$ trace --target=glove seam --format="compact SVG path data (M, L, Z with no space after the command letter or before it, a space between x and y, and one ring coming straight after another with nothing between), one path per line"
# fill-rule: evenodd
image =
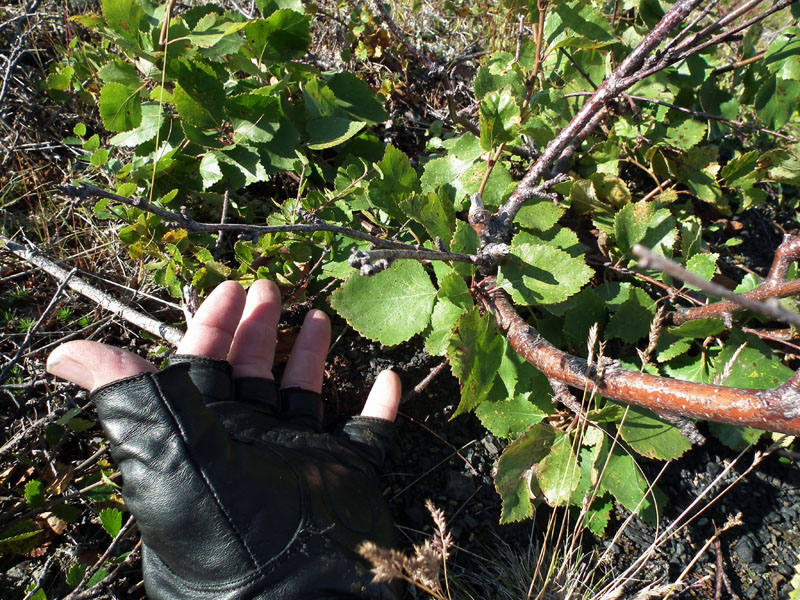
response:
M257 569L259 563L254 553L247 543L231 517L225 509L215 489L211 484L207 475L194 458L191 448L187 441L185 433L180 423L166 399L166 395L157 378L151 375L150 378L154 385L158 394L158 398L172 419L175 425L175 430L179 433L181 441L186 451L186 456L191 462L192 467L198 472L218 509L234 533L249 557L252 563L253 568Z

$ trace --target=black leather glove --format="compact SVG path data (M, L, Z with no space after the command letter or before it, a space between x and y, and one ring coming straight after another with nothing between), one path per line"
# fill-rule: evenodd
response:
M393 525L376 476L392 439L393 423L380 419L354 416L334 435L322 433L323 401L318 394L297 388L279 391L274 381L260 378L233 379L229 362L194 356L176 356L165 369L119 380L94 390L92 397L124 479L122 494L141 531L144 581L150 599L308 599L349 598L398 599L401 591L386 584L372 585L369 567L354 549L368 539L385 548L393 545Z

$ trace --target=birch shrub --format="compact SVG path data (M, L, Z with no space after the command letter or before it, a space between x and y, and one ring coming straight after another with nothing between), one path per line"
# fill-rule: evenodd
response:
M80 124L68 142L85 148L87 177L114 182L93 206L97 218L119 224L118 235L130 253L172 297L180 298L187 285L204 292L226 278L248 285L258 278L273 278L294 298L330 290L329 305L363 336L390 346L419 336L429 354L446 357L463 390L455 415L473 411L488 430L510 442L497 467L496 486L503 500L502 522L527 519L537 503L579 508L587 526L598 535L606 529L614 500L648 520L656 517L658 498L637 466L637 457L676 460L692 446L677 426L695 427L587 392L576 396L521 358L498 329L482 298L487 287L504 292L547 342L601 368L626 368L668 378L756 389L773 387L791 377L782 346L765 332L770 320L748 312L735 323L728 312L671 325L670 311L705 303L707 297L666 273L637 269L633 248L640 243L707 280L736 274L744 242L738 219L761 206L795 215L800 167L796 144L800 59L796 4L730 34L749 14L716 31L717 8L703 18L684 20L653 56L677 58L631 82L603 106L592 128L584 128L548 167L549 185L528 196L493 256L469 212L502 213L520 187L520 178L569 124L589 98L664 18L674 3L651 0L498 3L496 9L508 24L523 23L506 48L483 55L471 83L472 112L451 113L452 122L431 123L426 150L410 156L375 135L388 116L392 85L379 95L355 72L323 72L306 60L315 6L295 0L257 0L259 15L250 19L209 2L172 15L148 0L103 0L102 13L72 17L88 34L73 43L46 83L53 97L74 97L97 108L105 130L92 131ZM388 36L389 26L377 17L363 22L383 30L381 54L395 53L409 61L408 76L431 77L447 93L447 66ZM763 435L759 430L711 422L703 428L731 447L742 447ZM737 294L758 288L763 278L752 271L734 281ZM370 57L359 30L348 56ZM219 233L221 219L240 234ZM782 299L783 307L796 312L794 300Z

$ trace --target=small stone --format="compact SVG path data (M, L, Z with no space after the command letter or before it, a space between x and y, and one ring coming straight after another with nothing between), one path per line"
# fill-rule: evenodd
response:
M475 485L471 477L462 472L451 471L447 474L444 494L454 500L463 501L469 498L475 491Z
M481 442L485 449L486 449L490 456L494 456L498 454L499 450L495 444L491 441L490 436L482 438Z
M759 589L755 585L751 585L746 589L744 593L745 597L749 600L754 600L759 597Z
M755 554L755 548L753 542L747 537L741 537L734 547L734 551L742 562L748 565L753 562Z

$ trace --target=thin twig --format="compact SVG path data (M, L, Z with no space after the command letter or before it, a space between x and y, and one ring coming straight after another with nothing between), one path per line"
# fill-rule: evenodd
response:
M717 76L749 65L762 59L766 56L765 51L747 59L744 59L716 69L711 72L711 76Z
M92 300L102 308L110 311L132 324L174 345L178 345L183 336L182 332L135 310L77 277L73 277L68 282L68 287ZM69 275L68 271L43 255L34 247L25 247L0 234L0 244L20 258L40 268L55 278L59 281L65 281Z
M80 600L87 597L82 589L90 579L102 566L116 549L119 544L129 532L132 528L135 522L134 517L130 516L105 551L93 565L85 571L80 583L76 586L75 590L64 598L64 600ZM100 586L99 582L96 586Z
M74 268L67 273L64 280L62 280L53 296L45 309L39 318L33 326L29 327L24 338L15 355L0 371L0 384L6 379L25 351L31 343L33 335L49 317L55 308L70 280L78 270Z
M658 270L697 288L707 295L715 297L725 298L738 304L745 309L800 327L800 316L783 309L774 298L763 302L749 298L741 294L737 294L718 284L710 282L695 274L690 272L671 260L652 252L644 246L637 244L632 249L633 254L640 258L639 266L644 269Z
M448 365L449 361L446 359L431 369L429 373L415 386L404 394L401 401L401 405L404 404L424 390Z
M712 120L734 127L753 130L792 142L795 141L793 137L771 130L765 128L753 123L749 123L712 114L680 106L662 100L627 94L624 96L638 102L644 102L666 107L673 110L687 114L699 119ZM564 96L565 98L572 97L588 96L593 92L574 92Z
M67 194L78 198L95 197L112 199L154 214L191 232L217 232L228 231L261 235L265 234L287 232L314 232L327 231L370 242L378 247L387 248L408 249L415 248L411 245L374 236L355 230L322 222L310 224L304 224L265 226L245 224L217 223L208 223L198 222L189 217L187 212L180 213L164 209L141 198L133 199L109 192L85 183L81 183L77 185L62 186L61 191Z

